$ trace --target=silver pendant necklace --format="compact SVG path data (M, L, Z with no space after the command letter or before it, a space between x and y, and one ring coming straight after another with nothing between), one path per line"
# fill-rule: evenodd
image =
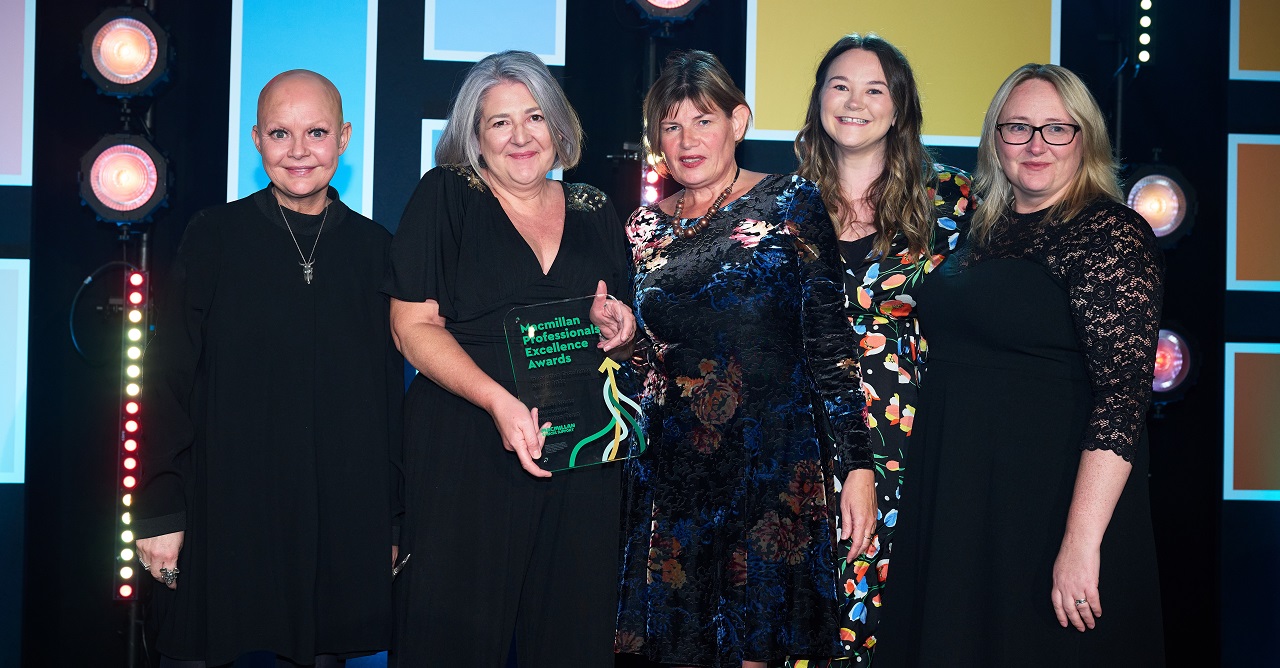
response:
M277 204L286 227L289 232L301 259L300 265L303 269L303 277L307 285L312 284L314 273L314 257L320 234L322 233L324 224L327 219L329 204L326 204L323 217L309 256L303 254L297 239L286 217L282 206L277 199Z

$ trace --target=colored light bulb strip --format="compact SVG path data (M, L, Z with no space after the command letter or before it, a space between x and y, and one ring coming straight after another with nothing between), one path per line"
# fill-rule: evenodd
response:
M132 525L132 493L138 485L142 472L139 451L145 447L146 427L146 414L141 397L145 383L145 363L144 354L149 333L149 275L141 271L128 271L122 283L125 306L122 328L120 399L117 469L117 532L120 542L113 549L116 576L113 586L113 595L116 600L132 600L137 596L138 578L142 570L137 566Z

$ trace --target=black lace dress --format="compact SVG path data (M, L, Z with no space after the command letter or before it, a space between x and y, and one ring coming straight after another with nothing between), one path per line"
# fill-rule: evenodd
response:
M930 366L912 441L913 473L901 512L904 520L894 558L895 606L885 614L876 666L1162 666L1163 660L1159 592L1149 507L1144 419L1149 403L1162 292L1161 257L1149 227L1135 212L1115 202L1097 201L1072 220L1046 224L1042 213L1011 216L984 247L964 245L919 292L918 314L930 338ZM1134 465L1102 542L1099 594L1104 613L1095 628L1084 633L1059 626L1051 605L1052 568L1063 536L1081 451L1106 449Z

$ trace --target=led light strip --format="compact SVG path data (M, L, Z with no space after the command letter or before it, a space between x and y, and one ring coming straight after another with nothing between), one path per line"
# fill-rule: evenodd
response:
M137 566L133 545L135 539L131 526L132 494L137 485L139 470L138 457L144 433L144 413L142 404L143 360L149 330L148 323L149 300L148 295L149 275L145 272L130 270L126 275L124 286L124 316L122 350L121 397L118 462L118 500L117 507L119 546L114 594L115 600L132 600L136 598Z

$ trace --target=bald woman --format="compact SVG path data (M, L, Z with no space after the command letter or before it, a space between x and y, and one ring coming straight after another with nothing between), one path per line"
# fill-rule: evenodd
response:
M330 184L350 137L352 124L343 121L340 93L328 79L314 72L295 70L275 76L260 93L252 137L271 185L243 199L199 212L188 224L168 281L160 283L156 336L148 349L144 402L150 431L140 447L141 474L132 517L139 561L156 585L148 623L165 668L200 668L227 665L249 651L274 651L280 665L341 666L346 658L383 650L389 645L391 568L396 558L399 504L399 413L403 390L403 363L390 337L387 299L379 294L391 236L385 229L348 208Z

